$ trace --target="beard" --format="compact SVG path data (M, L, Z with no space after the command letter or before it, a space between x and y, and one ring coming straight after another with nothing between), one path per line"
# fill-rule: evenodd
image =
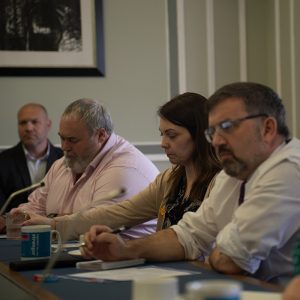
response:
M68 157L65 153L64 156L64 162L66 166L67 167L71 169L73 173L78 174L82 174L85 170L91 161L93 159L89 157L87 158L81 158L77 156L75 157Z
M219 154L221 164L226 174L233 177L239 177L239 175L247 170L247 166L246 165L243 161L236 157L232 151L221 146L218 150L218 156ZM226 153L228 156L228 153L231 157L226 158L222 159L222 153Z
M26 148L27 149L34 150L38 145L42 144L45 140L37 135L31 134L32 135L26 134L28 135L24 135L21 140L22 140L22 142Z
M233 177L239 177L239 176L242 172L246 170L246 165L241 161L235 158L235 159L230 160L226 160L223 162L222 163L223 168L226 174Z

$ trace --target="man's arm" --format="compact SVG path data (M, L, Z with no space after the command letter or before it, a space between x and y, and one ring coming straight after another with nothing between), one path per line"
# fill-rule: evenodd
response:
M292 280L287 286L284 292L283 291L283 295L282 299L285 300L299 300L300 298L300 278L299 276L292 279Z
M216 247L211 253L209 257L209 262L212 268L216 270L217 271L227 274L239 274L244 273L244 270L242 269L236 264L234 262L230 257L224 254Z
M162 230L145 238L126 241L121 239L119 235L108 233L110 231L108 227L104 226L97 226L97 232L95 237L95 232L86 234L85 239L86 246L83 249L84 255L88 257L92 257L109 261L136 258L145 258L151 261L162 261L183 260L185 257L184 249L178 241L176 233L171 229ZM93 234L93 238L89 237Z

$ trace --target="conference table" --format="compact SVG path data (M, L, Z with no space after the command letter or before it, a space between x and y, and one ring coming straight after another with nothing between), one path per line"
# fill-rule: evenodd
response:
M109 280L88 280L81 278L72 279L66 275L87 272L86 270L76 269L75 264L80 258L75 258L66 252L63 253L59 260L67 262L66 266L60 265L51 270L53 275L54 273L57 279L52 282L35 282L36 274L42 274L42 269L29 269L15 271L10 268L11 262L20 262L20 255L21 241L17 240L8 240L1 237L0 242L0 299L6 300L23 299L41 299L45 300L64 299L82 299L86 300L91 299L120 300L128 300L132 299L132 280L119 281ZM213 271L207 264L197 261L179 261L181 262L147 263L140 267L154 266L152 267L165 268L169 270L183 270L191 273L184 276L178 276L179 293L183 293L185 285L191 281L208 279L237 280L241 282L244 291L263 292L265 294L282 291L282 287L261 281L250 277L242 276L228 276ZM123 269L117 271L121 273Z

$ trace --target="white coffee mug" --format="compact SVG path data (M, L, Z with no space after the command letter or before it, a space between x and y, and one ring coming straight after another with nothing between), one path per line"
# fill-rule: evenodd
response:
M137 280L133 282L133 300L153 300L155 299L174 300L178 297L178 282L176 277L169 277L167 278L159 278L143 279Z
M187 300L209 300L213 299L218 300L240 300L241 298L242 285L240 282L232 280L200 280L198 281L193 281L186 284L185 289L185 293L183 298Z
M51 230L51 225L31 225L29 226L23 226L21 229L21 260L28 260L49 258L51 255L51 247L53 236L55 233L59 246L56 251L60 250L61 242L61 238L59 232L55 230Z

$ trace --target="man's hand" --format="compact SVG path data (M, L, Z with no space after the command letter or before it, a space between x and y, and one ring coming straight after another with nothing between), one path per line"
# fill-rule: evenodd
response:
M0 216L0 233L3 234L6 232L6 221L4 216Z
M96 226L92 226L89 232L85 234L85 246L81 247L83 256L101 259L109 261L122 260L129 259L144 258L150 261L173 261L185 259L184 247L179 243L176 233L171 229L160 230L156 233L143 238L128 240L124 240L117 234L112 234L110 227L98 225Z
M93 258L102 259L108 261L113 261L117 260L133 258L128 253L128 248L125 242L118 234L109 233L113 231L109 227L100 225L94 225L85 235L84 240L85 246L81 247L81 251L84 256L88 258Z
M13 216L16 215L24 213L24 209L20 208L16 207L18 208L15 208L11 209L9 213Z
M47 218L47 217L32 213L27 213L28 218L29 219L23 222L22 226L31 225L41 225L39 224L45 225L49 225L53 228L51 229L55 229L55 221L51 218Z
M292 280L288 285L285 291L284 291L282 299L285 300L300 300L300 276L293 278Z
M241 274L245 272L245 271L235 264L233 260L228 256L224 254L216 247L212 252L209 257L209 262L213 269L220 272L227 274Z

